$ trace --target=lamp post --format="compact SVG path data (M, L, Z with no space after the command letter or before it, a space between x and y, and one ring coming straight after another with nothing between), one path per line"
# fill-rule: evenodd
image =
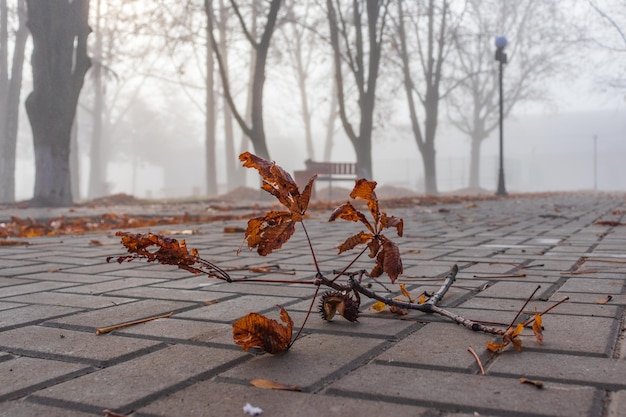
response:
M503 90L502 86L503 82L503 65L507 63L507 56L504 50L508 43L507 37L499 36L495 38L496 53L495 51L495 60L499 62L499 174L498 185L496 195L502 196L507 194L505 186L503 160Z

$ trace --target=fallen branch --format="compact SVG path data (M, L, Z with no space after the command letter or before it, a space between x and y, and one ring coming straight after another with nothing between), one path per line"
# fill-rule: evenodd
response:
M132 326L163 318L168 318L172 316L174 312L171 312L166 314L147 318L115 325L107 327L96 329L96 335L100 335L108 333L115 330Z

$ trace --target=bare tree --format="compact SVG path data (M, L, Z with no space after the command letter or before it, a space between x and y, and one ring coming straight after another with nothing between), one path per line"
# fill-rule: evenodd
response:
M517 103L525 101L546 99L547 90L542 88L545 79L559 72L559 68L567 49L563 20L556 2L543 0L523 0L511 2L469 0L464 26L457 31L454 39L455 51L454 64L457 70L458 88L448 96L449 116L454 126L469 136L471 143L469 186L473 188L479 187L480 159L481 144L499 126L497 65L493 56L495 48L493 42L496 36L505 34L509 40L508 59L503 95L503 113L506 118ZM550 39L549 44L540 40Z
M9 203L15 201L15 165L19 108L25 47L28 36L28 29L26 25L26 13L24 0L17 0L17 27L13 41L13 54L11 67L9 71L9 10L6 0L0 0L0 202Z
M452 45L452 39L460 18L454 21L449 1L420 0L411 3L407 10L404 0L397 0L396 47L400 59L412 131L423 161L424 169L425 193L430 194L437 194L436 157L435 142L439 118L439 107L441 100L448 94L449 90L444 90L444 84L446 80L444 63L449 56ZM420 122L416 100L421 104L423 117ZM414 70L413 56L417 59L418 70Z
M252 86L251 103L251 122L247 122L241 112L237 109L230 86L228 74L214 33L210 34L214 52L218 63L225 97L232 112L241 129L251 140L256 154L266 159L270 159L266 141L263 116L263 95L266 64L271 41L278 19L278 14L283 0L271 0L269 6L260 39L257 39L256 34L251 31L236 0L231 0L231 5L240 25L241 30L254 51ZM257 2L253 2L254 7Z
M343 127L355 150L358 175L371 179L373 169L371 149L377 84L380 66L383 41L388 15L389 0L353 0L348 8L344 7L348 3L338 0L327 0L327 13L330 31L330 38L333 51L339 113ZM343 74L344 66L348 70L357 93L356 102L359 126L356 129L349 119L349 110L350 104L346 98L347 82Z
M79 95L84 82L85 74L92 63L87 54L87 38L91 30L88 24L89 0L56 0L52 2L45 0L27 0L28 24L33 40L32 67L33 73L33 90L26 100L26 108L33 134L36 171L33 204L44 206L67 206L73 203L71 189L69 167L70 135Z

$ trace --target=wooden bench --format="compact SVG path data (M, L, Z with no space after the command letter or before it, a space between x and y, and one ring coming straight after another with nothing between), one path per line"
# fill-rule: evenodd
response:
M317 174L318 176L316 182L323 181L327 181L329 185L328 189L329 199L332 191L332 183L335 181L354 181L358 179L356 167L356 163L336 162L315 162L311 160L305 160L305 170L294 171L294 179L299 186L303 187L313 175ZM312 196L315 196L315 190L313 190Z

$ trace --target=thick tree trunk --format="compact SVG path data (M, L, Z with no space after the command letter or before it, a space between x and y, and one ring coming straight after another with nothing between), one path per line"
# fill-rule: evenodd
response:
M335 124L338 114L337 83L334 78L332 85L331 100L329 114L327 122L325 140L324 152L323 157L323 161L330 161L331 159L334 142Z
M33 134L36 171L33 204L43 206L67 206L73 204L69 172L70 132L75 115L78 98L84 81L85 74L91 64L87 51L87 38L90 32L88 24L89 0L27 0L28 10L28 25L33 38L32 66L33 70L33 89L26 101L26 108Z
M101 25L101 0L98 0L96 4L96 22L94 52L94 64L92 68L94 95L94 100L92 118L93 123L90 152L90 161L89 184L87 194L88 198L92 199L104 196L107 192L106 181L106 172L105 159L103 154L104 146L103 122L104 112L104 89L102 77L103 59L103 55Z
M469 188L480 188L480 153L482 142L482 138L477 137L473 136L471 139L470 168L469 166Z
M427 143L424 149L421 153L424 166L424 190L425 194L432 195L437 194L438 192L436 177L436 152L434 147L434 143L430 142L432 143Z
M8 33L2 33L2 65L0 85L0 202L6 203L15 202L15 169L20 97L21 89L25 47L28 36L28 30L26 26L25 5L24 0L18 0L18 9L19 26L15 34L13 58L10 78L8 78L8 41ZM2 25L5 26L6 4L4 0L2 6L4 12ZM3 27L2 32L9 28Z

